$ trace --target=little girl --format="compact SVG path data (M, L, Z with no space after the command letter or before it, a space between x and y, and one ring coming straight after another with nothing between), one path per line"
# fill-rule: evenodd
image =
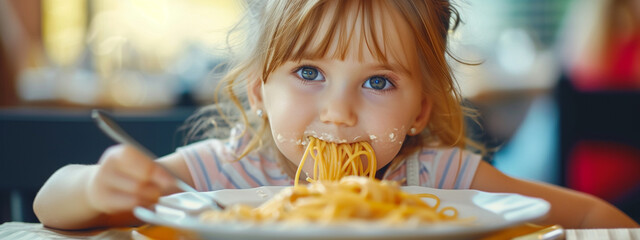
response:
M568 228L593 227L638 227L637 223L609 204L592 196L559 187L509 177L482 161L480 156L464 150L471 143L465 139L463 117L470 112L461 107L461 98L445 58L448 31L458 23L457 13L447 0L396 1L283 1L256 1L249 10L246 34L250 37L235 58L216 95L217 119L203 118L196 122L195 135L214 134L212 138L180 148L174 153L156 160L200 191L209 191L227 188L248 188L266 185L292 185L309 137L337 143L367 142L373 147L377 160L377 178L401 181L405 185L515 193L547 199L553 206L543 224L560 224ZM34 212L45 226L63 229L77 229L140 224L130 211L135 207L153 204L161 196L178 192L168 173L148 161L143 154L127 145L117 145L106 150L96 166L69 165L55 172L41 189L34 202ZM312 164L306 164L302 171L312 173ZM450 17L455 17L454 25L450 26ZM231 134L215 135L222 130Z

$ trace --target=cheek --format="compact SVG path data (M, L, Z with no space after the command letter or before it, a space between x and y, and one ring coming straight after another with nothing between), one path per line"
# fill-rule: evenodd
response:
M367 128L370 134L371 143L376 153L376 157L378 162L378 168L381 168L393 160L400 150L406 138L406 135L414 122L416 115L417 107L411 107L397 108L390 107L388 108L383 108L387 111L378 111L375 116L369 116L368 121ZM403 106L402 104L395 106Z
M299 127L303 124L305 116L308 115L307 111L302 103L310 101L305 96L290 90L290 87L285 84L274 83L265 85L265 97L264 101L265 109L270 121L272 131L274 134L274 139L278 140L276 133L288 135L284 137L295 137L290 134L297 132Z
M288 159L297 165L300 161L304 152L305 148L302 144L302 139L305 129L309 125L313 118L313 107L308 104L300 104L305 103L313 102L309 95L301 94L290 89L291 86L274 81L273 83L265 85L264 104L265 109L268 115L271 132L273 138L279 151Z
M386 132L377 139L372 142L372 146L374 150L376 155L378 168L381 168L391 162L400 150L405 139L406 135L404 134L405 130L398 129L397 131L393 130Z

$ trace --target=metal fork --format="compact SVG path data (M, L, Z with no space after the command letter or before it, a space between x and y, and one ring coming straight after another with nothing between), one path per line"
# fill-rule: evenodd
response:
M193 192L196 197L219 209L224 209L225 207L213 198L201 196L202 194L178 177L174 172L155 161L157 158L153 153L138 142L127 133L105 112L97 109L93 109L91 115L98 127L108 136L115 141L122 144L127 144L132 146L147 156L155 164L163 169L175 178L175 186L186 192Z

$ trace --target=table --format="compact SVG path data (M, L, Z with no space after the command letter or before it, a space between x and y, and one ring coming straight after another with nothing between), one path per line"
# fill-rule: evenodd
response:
M117 228L102 230L76 231L60 231L44 227L40 224L36 223L12 222L8 222L0 225L0 239L31 240L66 239L131 239L135 240L168 239L191 239L196 237L187 233L182 233L166 227L147 225L136 228ZM602 240L613 239L617 240L632 239L636 239L640 240L640 228L622 228L618 229L565 229L565 240L588 240L592 239ZM530 225L524 225L504 230L488 237L485 239L500 239L516 237L525 234L539 230L542 227L533 227ZM519 234L514 236L513 234Z
M182 233L169 228L164 227L147 225L135 228L115 228L98 230L76 231L62 231L44 227L42 224L36 223L12 222L8 222L0 225L0 239L25 240L38 240L61 239L95 239L118 240L124 239L143 240L186 239L194 239L196 237L187 233Z

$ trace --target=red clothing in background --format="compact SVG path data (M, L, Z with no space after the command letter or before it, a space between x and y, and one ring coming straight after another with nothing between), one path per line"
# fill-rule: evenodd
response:
M602 59L598 59L603 65L598 68L591 66L577 66L572 69L572 81L578 90L585 90L589 91L596 90L640 90L640 32L634 36L628 39L619 39L615 41L610 53L608 60Z

